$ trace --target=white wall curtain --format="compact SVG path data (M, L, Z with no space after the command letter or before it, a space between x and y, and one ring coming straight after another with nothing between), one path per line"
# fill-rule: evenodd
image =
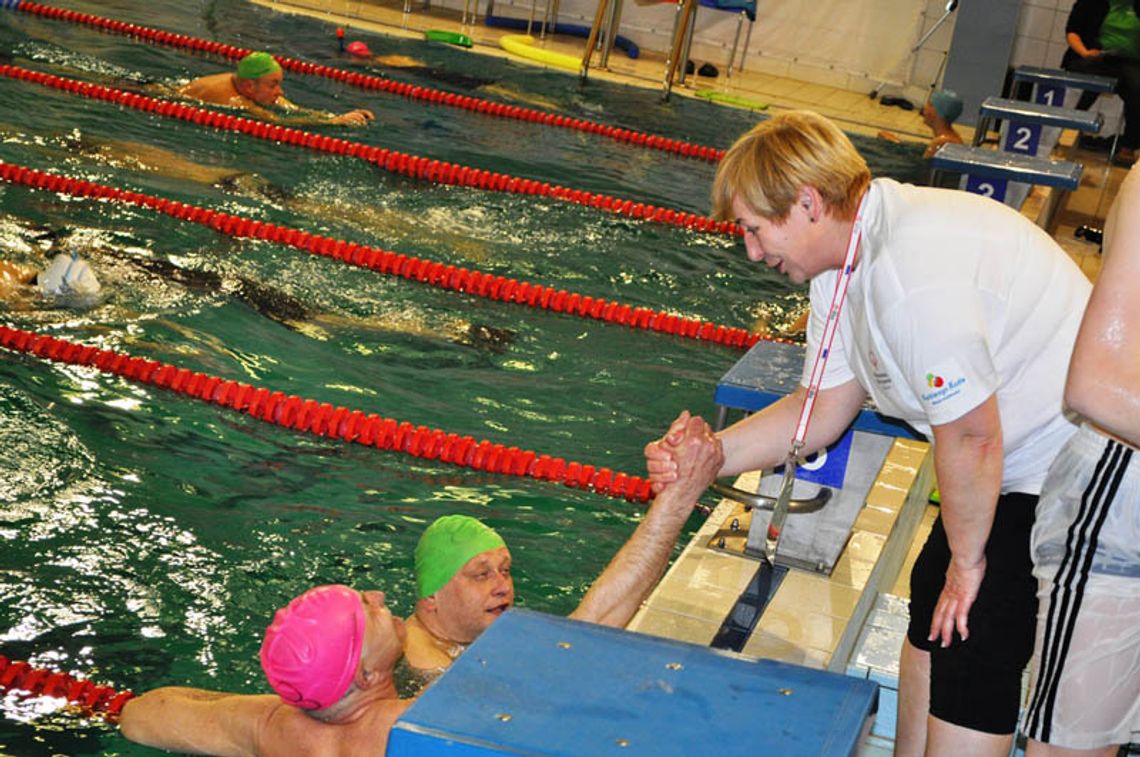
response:
M909 52L923 32L921 25L927 0L760 0L757 9L757 22L752 32L750 52L876 79L906 80L911 62Z

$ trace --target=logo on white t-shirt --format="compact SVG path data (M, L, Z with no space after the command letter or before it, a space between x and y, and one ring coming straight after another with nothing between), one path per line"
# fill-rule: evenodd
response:
M869 348L868 351L868 359L871 369L871 376L879 387L884 390L889 390L892 384L891 378L889 374L883 367L874 350Z
M967 381L965 376L949 379L938 373L928 372L925 377L926 384L928 391L921 393L921 400L933 406L939 405L962 393Z

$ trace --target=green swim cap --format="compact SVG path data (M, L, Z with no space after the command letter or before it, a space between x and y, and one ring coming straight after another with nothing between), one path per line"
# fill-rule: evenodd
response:
M255 52L247 55L240 60L237 67L237 77L243 79L256 79L269 74L278 72L282 70L280 65L268 52Z
M415 550L415 569L419 599L429 596L441 589L473 556L506 546L504 540L492 529L476 519L465 515L449 515L438 518L424 531Z

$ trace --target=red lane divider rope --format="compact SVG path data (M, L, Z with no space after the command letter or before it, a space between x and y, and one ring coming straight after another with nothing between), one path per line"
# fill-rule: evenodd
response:
M56 362L93 367L100 371L169 390L196 399L223 406L265 422L327 438L356 443L492 473L533 478L637 502L647 502L650 497L650 480L600 467L457 434L333 405L221 378L164 363L15 328L0 325L0 346Z
M34 696L48 696L62 698L81 707L86 713L101 714L111 720L116 719L124 706L134 695L130 690L119 692L109 686L95 684L89 680L77 679L68 674L32 667L28 662L12 661L0 654L0 690L23 690Z
M81 81L2 64L0 75L93 99L116 103L134 109L224 130L243 133L268 141L289 143L318 151L360 158L388 171L441 184L465 186L491 191L542 196L559 201L598 208L615 213L654 222L708 232L740 235L740 230L735 223L717 221L713 218L570 188L419 156L226 114Z
M720 149L537 110L466 96L276 55L282 67L292 72L319 76L366 89L382 91L434 104L440 104L495 116L588 132L629 144L716 162L722 159L725 151ZM216 54L237 60L254 51L225 44L98 16L22 0L15 5L15 9L31 14L90 26L165 45Z
M54 174L0 161L0 180L67 195L108 200L153 210L181 220L197 223L231 236L264 239L345 263L447 290L623 325L746 349L760 340L785 341L763 336L745 330L598 298L468 269L298 230L92 182Z

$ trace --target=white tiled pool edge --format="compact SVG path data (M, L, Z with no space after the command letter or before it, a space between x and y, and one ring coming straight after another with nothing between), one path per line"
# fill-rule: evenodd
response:
M860 753L867 755L891 753L897 695L897 653L906 625L906 596L895 596L906 585L905 572L926 537L935 511L926 503L933 483L932 456L927 443L900 439L893 444L851 532L851 536L830 577L791 569L771 600L741 652L747 656L774 659L873 679L881 685L879 715ZM628 627L632 631L708 645L758 567L755 559L705 547L734 511L734 502L722 501L690 541ZM755 484L757 473L743 475L736 485L746 488Z

